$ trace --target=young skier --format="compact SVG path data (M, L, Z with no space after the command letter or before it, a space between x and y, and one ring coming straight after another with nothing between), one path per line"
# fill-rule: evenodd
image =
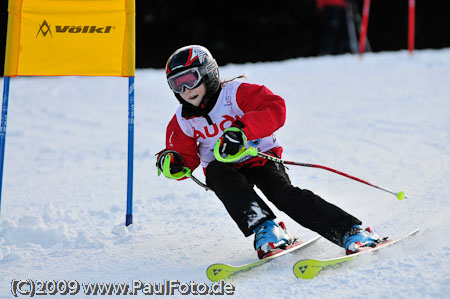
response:
M219 153L225 157L236 154L243 147L254 146L261 152L278 157L282 155L282 148L273 133L284 125L286 113L284 100L264 86L233 81L221 82L217 63L206 48L198 45L191 45L176 50L169 58L166 65L166 73L168 84L181 104L168 125L166 133L166 148L158 153L156 164L159 174L163 173L167 178L180 180L186 178L200 163L205 172L206 183L222 202L232 218L246 237L255 234L254 246L259 258L263 258L272 251L284 248L296 240L288 233L282 221L278 225L274 220L276 216L263 200L255 193L254 186L258 187L267 199L301 225L316 232L336 244L344 248L348 254L356 252L359 247L374 246L380 238L368 228L362 230L361 221L310 191L293 186L283 166L263 158L248 156L233 163L223 163L215 159L214 150L216 142L220 139Z

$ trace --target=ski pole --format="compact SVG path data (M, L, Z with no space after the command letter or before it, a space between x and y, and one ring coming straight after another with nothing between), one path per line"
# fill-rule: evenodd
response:
M233 155L229 155L224 158L220 155L219 150L220 144L221 143L217 142L214 150L215 158L220 161L227 163L234 162L242 158L247 155L255 156L263 158L280 164L284 164L300 166L307 167L318 168L333 172L335 173L351 179L378 189L392 194L396 196L398 200L402 200L403 198L407 198L403 191L397 192L392 191L383 187L378 186L369 182L326 166L308 163L303 163L290 161L286 161L276 157L266 154L259 152L256 148L250 147L246 149L242 148L237 154Z
M211 190L212 190L211 188L202 182L191 174L190 173L190 178L196 183L200 186L204 188L206 191Z
M316 168L327 170L343 176L365 184L378 189L392 194L396 196L398 200L403 200L401 199L406 198L403 191L395 192L380 186L378 186L369 182L356 177L331 168L329 167L316 164L305 163L289 161L286 161L273 156L258 152L257 156L270 160L277 163L284 164Z

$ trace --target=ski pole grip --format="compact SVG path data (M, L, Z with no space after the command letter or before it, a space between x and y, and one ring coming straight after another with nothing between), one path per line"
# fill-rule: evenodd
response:
M191 177L191 171L188 167L184 167L181 171L173 174L170 171L170 166L172 158L170 155L164 161L163 173L165 176L166 177L170 179L177 179L175 180L181 179L185 177Z
M246 149L246 148L242 147L236 154L232 155L226 155L226 157L222 157L219 150L220 148L221 143L221 139L218 139L215 145L214 150L214 155L216 159L220 162L227 163L231 163L236 161L248 155L255 156L259 155L258 154L258 150L256 148L250 147Z

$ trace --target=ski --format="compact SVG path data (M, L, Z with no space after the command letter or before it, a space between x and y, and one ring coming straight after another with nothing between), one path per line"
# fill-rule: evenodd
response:
M226 264L217 263L211 265L207 268L206 272L207 278L214 282L227 279L234 275L238 273L244 272L254 268L262 265L274 259L286 254L297 250L305 247L313 243L318 240L322 236L316 236L316 237L305 242L299 241L287 247L286 249L275 252L268 256L263 259L250 263L237 266Z
M373 252L386 247L394 244L400 241L417 233L419 230L418 228L410 233L400 238L393 240L388 239L376 245L375 247L363 248L358 252L356 253L344 256L330 259L322 260L307 259L301 260L296 263L293 268L294 275L298 278L307 279L311 279L315 277L321 273L321 271L329 269L334 269L347 262L361 255L369 252Z

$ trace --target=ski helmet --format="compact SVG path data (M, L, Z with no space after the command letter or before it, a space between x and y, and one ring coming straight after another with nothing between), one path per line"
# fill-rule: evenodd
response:
M212 56L208 49L202 46L196 45L189 45L176 50L169 58L166 65L166 74L168 83L171 88L180 102L182 102L182 98L179 94L186 88L192 89L198 87L201 83L205 83L206 90L205 101L219 89L220 83L218 65L216 61ZM177 84L175 79L184 72L189 72L193 78L188 82L183 82L181 85Z

